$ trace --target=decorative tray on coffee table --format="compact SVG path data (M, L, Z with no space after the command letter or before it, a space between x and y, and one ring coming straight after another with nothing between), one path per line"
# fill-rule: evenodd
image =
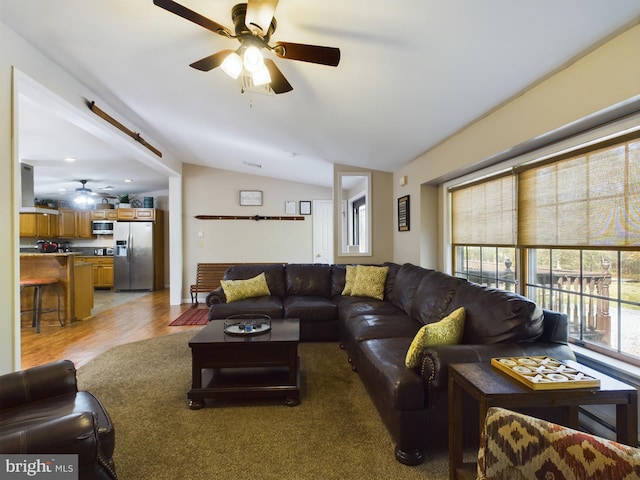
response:
M268 315L254 314L241 314L228 317L224 323L224 333L232 335L253 335L265 333L271 330L271 319Z
M582 388L600 388L600 380L579 370L579 369L547 356L527 356L523 357L509 357L493 358L490 364L520 382L535 390L569 389Z

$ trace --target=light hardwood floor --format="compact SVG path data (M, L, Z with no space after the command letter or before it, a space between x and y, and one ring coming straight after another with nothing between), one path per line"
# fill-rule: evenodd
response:
M185 326L171 327L167 325L192 305L186 304L175 306L169 305L169 290L165 289L144 295L127 303L106 310L86 320L70 323L62 327L56 322L42 322L41 333L37 334L31 324L29 315L22 316L21 331L22 369L60 359L72 360L78 368L93 358L114 346L135 341L179 332L189 329L197 330L203 326Z

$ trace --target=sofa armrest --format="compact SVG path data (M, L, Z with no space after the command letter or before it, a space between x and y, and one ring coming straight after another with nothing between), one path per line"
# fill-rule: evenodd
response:
M0 409L3 409L54 396L77 392L76 370L73 363L67 360L61 360L0 376Z
M117 479L112 460L102 458L100 447L97 420L94 414L90 412L81 412L41 421L36 424L30 424L21 429L16 427L8 433L0 433L0 452L7 454L77 454L80 472L87 468L95 473L91 478Z
M221 286L208 293L206 297L206 306L210 306L214 304L221 304L226 303L226 297L223 290Z
M590 478L625 478L631 472L640 471L640 450L629 446L529 416L496 407L489 409L483 429L478 457L477 480L511 480L515 478L556 478L562 471L561 478L567 480L576 480ZM522 441L522 432L526 432L526 441Z
M92 412L80 412L43 420L37 423L27 422L24 428L14 427L7 433L0 432L0 452L5 453L27 454L32 453L60 453L77 454L84 459L90 458L95 461L96 457L98 436L96 421Z
M450 364L461 363L489 362L493 357L518 356L536 356L547 355L560 360L575 360L575 356L570 348L566 345L538 342L504 343L472 345L468 344L431 346L424 350L420 369L420 373L424 379L430 391L439 390L446 390L448 386L448 368Z

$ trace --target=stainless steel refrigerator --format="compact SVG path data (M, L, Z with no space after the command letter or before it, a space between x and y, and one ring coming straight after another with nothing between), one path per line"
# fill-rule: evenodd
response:
M153 222L127 222L117 221L114 227L114 239L115 243L114 254L114 290L118 291L137 290L155 290L155 269L154 260L155 256L154 227Z

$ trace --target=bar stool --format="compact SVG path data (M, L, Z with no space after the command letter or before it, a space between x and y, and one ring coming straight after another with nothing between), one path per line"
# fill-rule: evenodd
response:
M33 308L29 310L24 310L20 313L31 311L32 313L32 327L36 327L36 333L40 333L40 328L41 314L55 311L57 310L58 320L61 326L65 326L60 317L60 293L57 286L58 282L58 278L48 277L39 278L21 279L20 284L21 290L26 287L34 287L33 302ZM42 295L44 287L49 285L52 285L56 291L57 297L57 309L51 309L42 310Z

